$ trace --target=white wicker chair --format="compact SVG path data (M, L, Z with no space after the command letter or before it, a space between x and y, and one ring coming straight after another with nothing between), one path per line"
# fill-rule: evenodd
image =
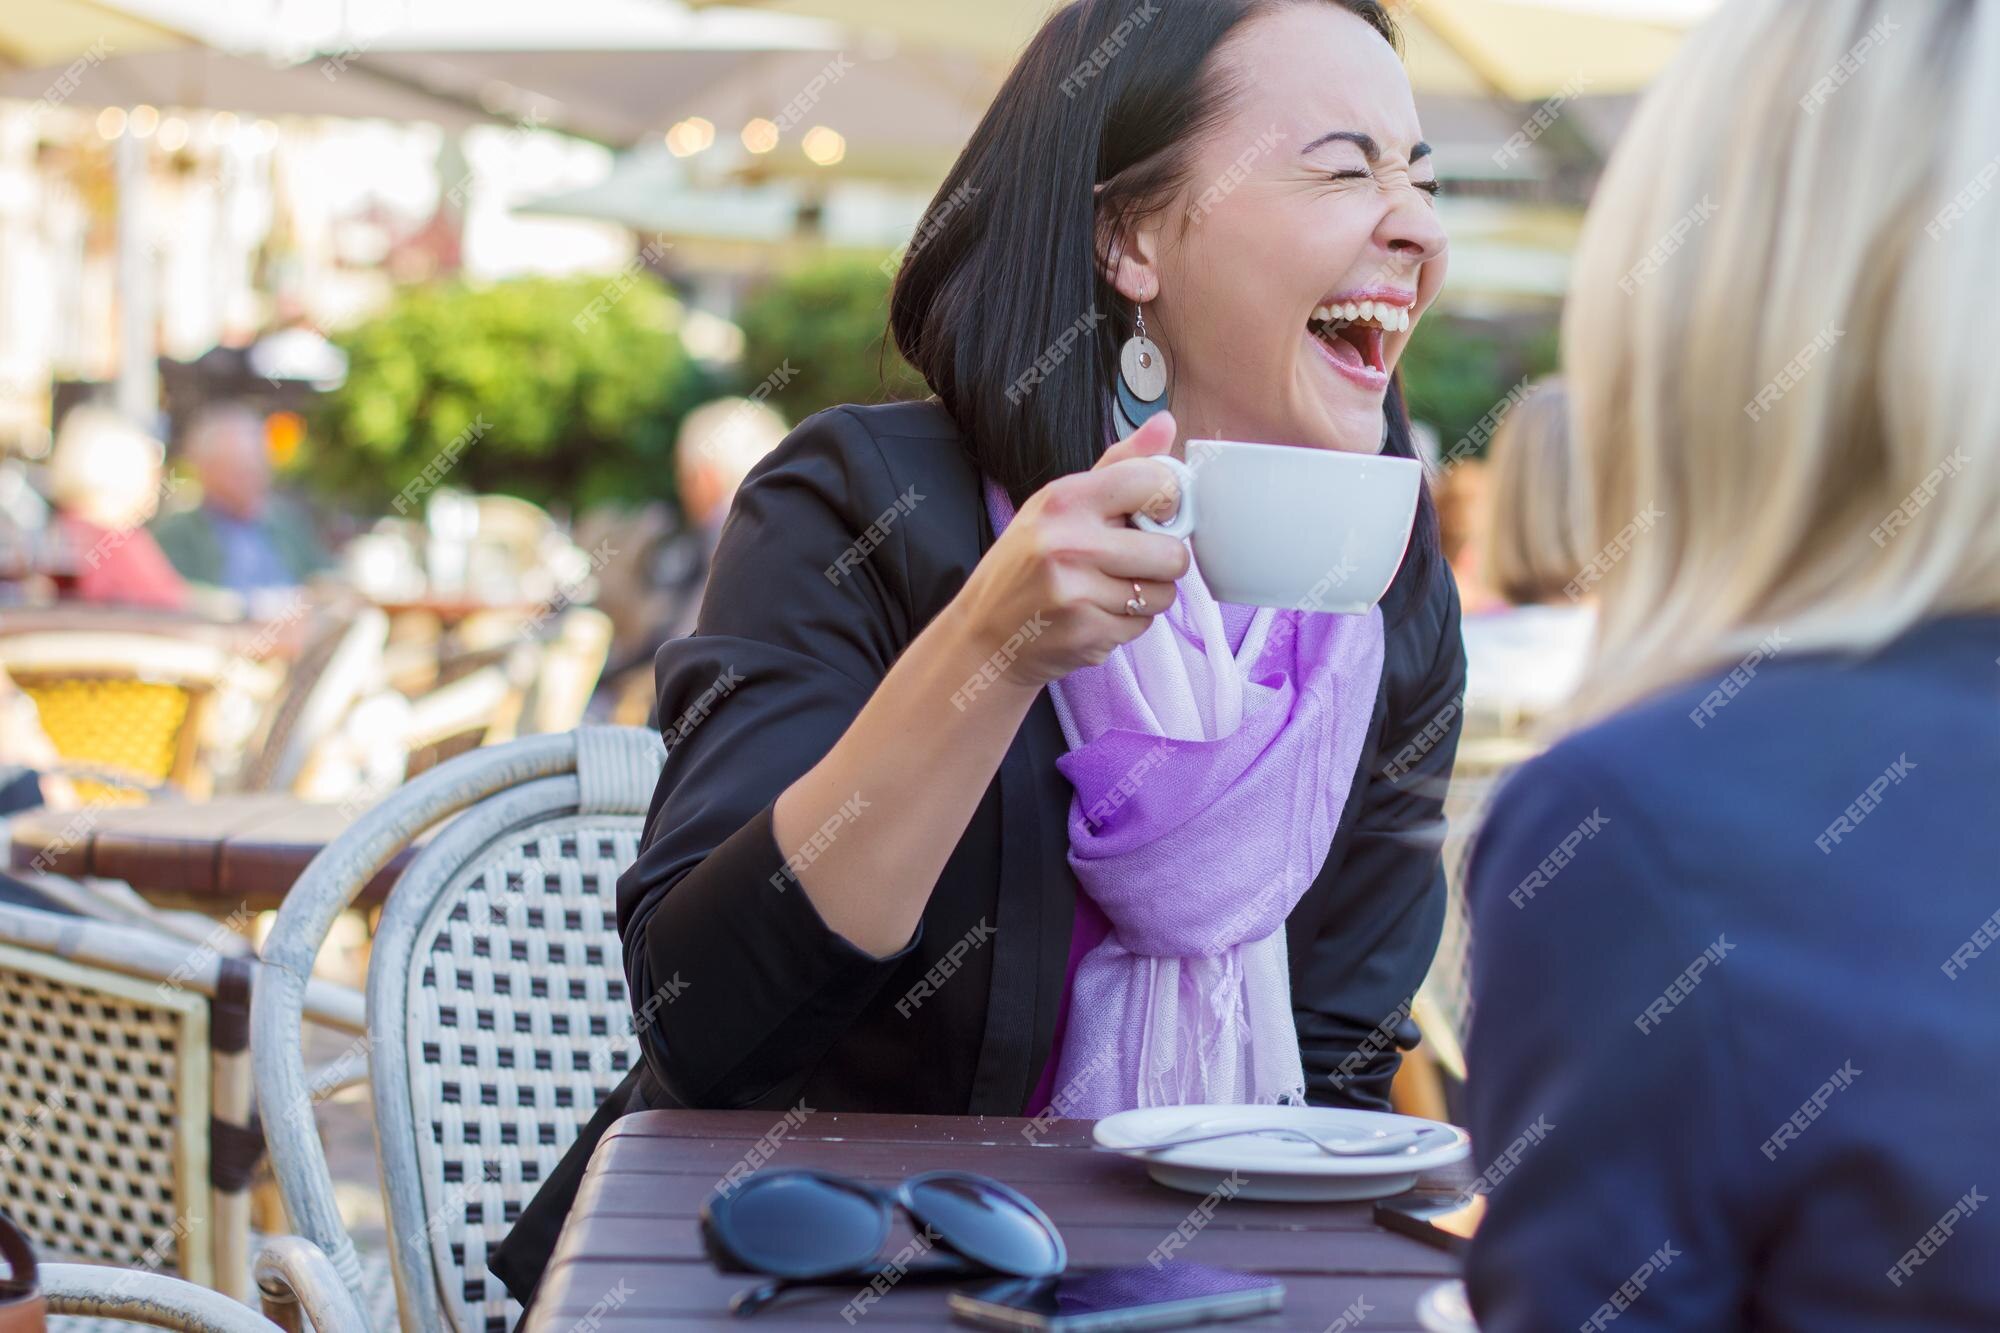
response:
M254 996L252 1032L256 1079L276 1173L294 1230L322 1249L359 1304L362 1299L355 1251L339 1220L322 1144L294 1109L307 1094L299 1034L304 980L330 923L380 867L422 831L453 815L402 873L377 925L368 983L370 1074L401 1325L407 1330L505 1333L520 1312L485 1270L487 1254L637 1055L615 926L615 880L632 861L665 751L658 732L593 726L460 755L417 778L368 813L314 860L287 898L263 950L268 977Z
M40 1286L51 1316L79 1316L198 1333L296 1333L302 1326L296 1315L302 1310L310 1317L314 1333L366 1333L366 1326L347 1293L317 1251L292 1237L274 1241L258 1261L259 1281L281 1281L283 1290L306 1293L293 1305L279 1307L289 1318L275 1323L236 1301L188 1282L144 1271L83 1264L42 1264L37 1272Z
M259 966L216 945L206 945L92 919L0 904L0 1107L0 1119L17 1133L0 1152L0 1194L25 1232L49 1255L165 1269L240 1300L250 1296L250 1177L261 1151L254 1118L247 1022ZM363 1031L361 997L347 989L314 980L305 997L312 1021L355 1034Z

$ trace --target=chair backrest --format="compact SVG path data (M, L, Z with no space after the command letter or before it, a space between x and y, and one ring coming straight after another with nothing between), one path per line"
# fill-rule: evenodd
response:
M359 1297L352 1245L338 1224L322 1148L298 1106L308 1105L292 982L305 975L334 915L398 848L446 816L458 813L412 860L386 902L372 948L369 981L369 1063L401 1318L405 1328L505 1333L520 1313L486 1271L486 1256L637 1056L615 925L615 879L632 860L665 750L657 733L632 728L586 728L475 751L429 771L374 808L317 858L287 898L265 947L266 969L286 975L285 984L261 983L254 1001L253 1040L260 1096L274 1165L295 1229L321 1247Z
M64 913L0 903L0 1097L8 1137L0 1149L0 1196L50 1257L87 1259L173 1271L239 1300L250 1294L250 1185L262 1149L256 1132L246 1022L258 967L228 947L247 912L196 939ZM303 998L314 1023L339 1031L362 1031L362 997L324 982L313 982Z
M206 1286L215 1280L209 1231L215 1220L209 1181L211 1078L208 999L193 990L128 975L30 947L0 924L0 1118L9 1128L0 1152L0 1199L45 1255L168 1269ZM117 931L80 920L73 929Z
M205 709L224 691L255 693L267 688L267 670L211 643L172 635L122 631L50 630L0 636L0 666L36 704L42 728L63 759L120 772L151 784L169 783L196 796L206 795L208 783L200 751ZM90 802L119 803L135 798L117 789L78 782L78 795Z
M364 606L352 611L330 609L322 614L261 720L236 786L245 791L289 791L298 780L316 746L338 727L357 701L380 684L389 629L388 616L378 608Z

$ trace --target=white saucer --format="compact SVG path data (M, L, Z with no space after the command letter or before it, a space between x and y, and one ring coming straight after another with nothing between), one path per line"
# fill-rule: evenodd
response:
M1151 1177L1163 1185L1197 1194L1225 1191L1229 1196L1282 1201L1351 1201L1390 1197L1411 1189L1420 1173L1462 1160L1470 1151L1469 1136L1457 1127L1415 1117L1338 1108L1228 1105L1189 1105L1137 1109L1114 1114L1096 1122L1092 1135L1099 1147L1144 1161ZM1307 1142L1272 1136L1243 1135L1152 1152L1131 1151L1135 1146L1217 1133L1239 1126L1276 1126L1306 1130L1329 1142L1347 1142L1427 1130L1426 1140L1398 1153L1368 1156L1330 1156Z
M1428 1333L1480 1333L1473 1316L1464 1282L1455 1280L1440 1284L1426 1291L1419 1301L1417 1312L1420 1325Z

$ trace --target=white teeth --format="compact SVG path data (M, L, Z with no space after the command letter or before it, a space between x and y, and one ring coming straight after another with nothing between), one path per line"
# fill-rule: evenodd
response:
M1319 323L1345 322L1350 323L1365 321L1373 323L1388 333L1405 332L1412 326L1412 314L1411 309L1386 302L1366 301L1317 305L1312 312L1312 319Z

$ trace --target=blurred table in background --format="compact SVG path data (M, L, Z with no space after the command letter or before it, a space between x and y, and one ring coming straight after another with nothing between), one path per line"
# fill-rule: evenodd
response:
M225 916L242 907L255 911L275 909L313 857L363 812L338 805L307 802L278 793L219 798L205 803L162 802L146 806L31 812L14 817L9 826L10 864L16 871L38 870L74 878L92 877L122 880L153 904ZM360 904L380 903L416 849L401 852L363 891Z

